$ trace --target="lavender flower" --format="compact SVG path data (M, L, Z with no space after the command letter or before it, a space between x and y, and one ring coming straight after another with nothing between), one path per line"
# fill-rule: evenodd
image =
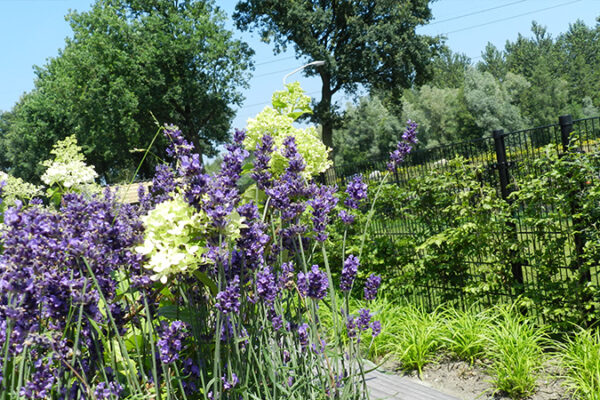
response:
M228 391L235 387L239 382L239 380L236 374L232 372L230 381L228 380L226 375L222 376L221 379L223 383L224 389L226 391Z
M392 171L396 168L398 164L404 161L406 157L410 152L412 148L418 141L416 137L417 124L409 119L407 122L407 127L402 136L402 141L398 142L396 149L390 154L390 161L387 166L388 170Z
M341 275L340 284L340 290L345 291L350 291L357 274L358 268L360 264L358 258L353 255L351 255L345 260Z
M300 343L303 349L307 347L309 342L309 327L307 323L304 323L298 327L298 335Z
M233 313L238 313L241 304L240 299L240 289L239 285L240 283L239 276L236 275L231 282L227 285L226 289L218 293L216 297L217 301L215 307L219 310L224 314Z
M271 155L275 149L273 138L268 135L264 135L261 140L261 142L256 144L255 160L253 164L254 168L253 169L252 177L257 183L258 188L264 189L270 186L270 180L272 179L272 175L269 169L269 163L271 159Z
M367 185L363 181L362 175L355 175L354 177L347 186L346 191L348 195L344 203L348 207L355 209L359 207L361 201L368 197L367 190Z
M184 349L184 342L188 335L186 324L181 321L174 321L169 325L163 323L161 330L161 337L158 341L157 344L159 351L159 359L165 364L169 364L179 359L180 352Z
M119 397L123 389L121 385L117 382L111 382L107 384L106 382L100 382L96 387L94 391L94 395L96 399L104 400L109 399L113 397Z
M257 206L252 201L237 208L240 215L245 218L245 223L247 227L240 230L241 236L237 243L239 249L243 251L244 261L247 266L253 270L264 264L264 258L265 248L269 242L270 238L266 233L267 225L263 223L259 214Z
M275 300L277 295L278 289L276 282L275 277L270 267L265 267L257 273L256 281L257 293L268 305L272 305Z
M406 142L413 145L418 143L416 136L418 125L417 123L409 119L407 122L407 127L402 136L402 139Z
M283 328L283 317L280 315L276 315L271 318L271 319L273 330L278 331Z
M346 322L347 333L349 338L355 338L357 335L356 327L357 329L355 317L351 315L348 315Z
M359 315L356 324L357 328L361 331L365 331L369 328L369 324L371 321L372 315L370 314L370 310L365 308L363 308L359 310Z
M302 273L298 273L298 281L297 285L300 292L303 296L307 296L315 299L322 300L326 296L329 283L326 275L324 272L320 271L318 265L313 265L310 272L306 274Z
M288 136L283 140L283 144L285 148L284 152L284 156L288 159L289 164L287 170L293 173L298 173L302 172L305 168L305 164L303 159L299 152L298 152L294 136Z
M373 337L377 337L381 332L382 327L381 326L381 322L378 320L374 320L371 324L370 326L372 331L372 335Z
M165 124L163 132L170 142L166 150L167 154L172 157L180 157L189 155L194 148L193 144L186 140L183 135L182 131L176 126L172 124L169 125Z
M340 219L341 219L343 223L349 225L353 223L355 219L355 217L351 214L349 213L345 210L341 210L338 215Z
M293 282L294 274L294 267L293 262L287 262L282 264L281 265L281 271L279 277L279 285L281 289L293 290L294 285L294 280Z
M313 228L316 234L316 240L323 243L328 237L325 231L327 227L329 219L328 217L329 213L333 210L336 205L338 200L334 195L337 189L337 187L322 186L315 190L315 197L308 201L308 204L312 207L313 223Z
M364 296L365 300L374 300L377 294L378 289L381 284L381 277L372 273L367 279L365 284L364 291Z

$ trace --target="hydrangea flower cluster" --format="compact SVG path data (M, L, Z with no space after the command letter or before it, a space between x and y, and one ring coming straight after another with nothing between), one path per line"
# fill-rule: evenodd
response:
M92 193L97 190L93 186L94 181L98 176L93 166L86 165L81 146L77 146L77 141L74 134L56 143L51 152L55 157L53 160L47 160L42 163L47 169L40 179L50 187L57 185L61 187L87 193Z
M0 204L5 204L1 207L15 206L17 200L24 201L26 202L34 198L42 195L42 188L24 181L20 178L14 177L0 170Z
M203 260L203 254L206 250L202 240L197 240L207 233L208 216L192 207L179 196L175 196L173 199L162 202L141 219L145 227L144 243L134 249L140 254L146 256L148 260L144 267L154 272L150 279L161 281L164 285L170 276L180 274L188 270L194 270Z
M311 97L305 95L298 82L286 85L286 90L273 93L273 107L267 107L253 119L249 119L247 125L247 135L243 146L248 150L254 150L261 145L264 136L268 135L272 140L275 148L281 150L272 152L271 158L267 161L270 167L270 172L278 177L283 173L289 162L283 151L283 141L289 137L294 137L298 147L298 151L306 163L306 167L301 174L307 179L324 172L332 166L331 162L328 157L330 151L322 142L315 127L309 127L304 129L293 127L294 121L302 115L312 112L309 106Z

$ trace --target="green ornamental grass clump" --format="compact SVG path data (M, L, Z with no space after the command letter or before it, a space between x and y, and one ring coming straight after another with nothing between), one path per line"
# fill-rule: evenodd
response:
M490 360L489 372L492 378L492 383L497 391L504 392L513 399L523 399L535 393L537 386L537 380L540 374L545 358L544 351L548 344L545 327L539 327L521 315L515 312L514 307L498 307L497 323L491 325L484 337L487 343L486 357Z
M476 360L484 358L487 347L486 335L491 327L496 321L490 311L483 311L477 312L474 305L466 310L461 310L453 307L449 308L443 312L445 322L441 334L441 340L445 349L454 357L467 362L472 366Z
M439 357L439 349L442 342L441 330L442 326L442 320L440 314L436 311L429 313L417 307L408 305L402 308L403 314L394 320L398 327L390 337L392 341L391 345L393 355L400 361L402 370L417 370L418 374L421 375L423 366L435 360Z
M600 400L600 331L597 329L592 330L580 329L571 336L567 338L566 342L560 345L557 355L560 361L560 365L564 372L564 383L567 389L571 392L575 399L586 400Z

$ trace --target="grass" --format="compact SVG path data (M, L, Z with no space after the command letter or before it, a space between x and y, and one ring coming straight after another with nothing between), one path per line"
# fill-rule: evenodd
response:
M441 334L441 340L444 347L452 357L465 361L472 365L474 364L475 360L484 358L486 352L486 348L488 343L485 336L490 326L496 322L495 314L489 311L477 311L473 306L464 311L452 307L444 311L443 315L445 322Z
M403 312L396 321L398 325L391 338L391 342L389 346L392 354L401 362L402 369L407 370L416 370L420 376L425 365L435 360L438 356L438 350L442 342L441 337L441 315L437 312L428 313L417 307L409 305L402 308Z
M388 357L399 362L399 367L405 371L416 371L420 376L425 366L444 357L462 360L472 365L478 363L487 369L494 392L503 392L513 399L524 399L534 394L544 366L551 362L558 366L564 380L564 386L574 400L600 400L600 330L589 330L581 328L562 342L550 339L547 334L549 330L547 326L537 324L518 313L516 306L500 305L480 312L475 305L464 310L454 307L439 309L431 313L425 312L423 308L408 304L403 300L398 303L381 297L373 302L351 301L351 311L355 313L360 308L367 307L382 324L382 333L374 339L367 333L363 334L361 344L370 360L376 362ZM331 317L325 306L319 310L321 321L327 326ZM558 349L551 353L548 349Z
M583 329L579 329L573 336L568 338L565 342L559 345L558 357L565 374L564 378L566 386L576 399L589 400L600 400L600 333L597 329L593 331Z
M548 344L545 328L536 326L515 311L513 307L498 307L498 323L492 324L484 335L487 345L486 356L492 361L489 370L496 391L504 391L511 399L523 399L535 393L537 385L537 380L545 359L544 351Z

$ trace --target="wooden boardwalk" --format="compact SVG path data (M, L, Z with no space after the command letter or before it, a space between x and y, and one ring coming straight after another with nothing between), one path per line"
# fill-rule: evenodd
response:
M389 374L385 374L379 371L375 370L366 375L367 386L369 387L372 400L461 400L457 398L440 392L434 389L416 382L406 377Z

